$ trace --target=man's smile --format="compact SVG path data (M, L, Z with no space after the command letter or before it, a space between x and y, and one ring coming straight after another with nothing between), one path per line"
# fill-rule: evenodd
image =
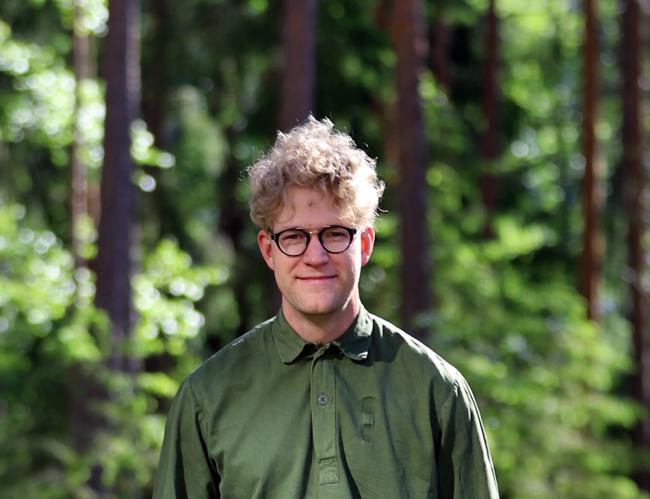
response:
M322 276L300 276L296 278L299 280L311 282L323 282L334 279L338 276L334 275L324 275Z

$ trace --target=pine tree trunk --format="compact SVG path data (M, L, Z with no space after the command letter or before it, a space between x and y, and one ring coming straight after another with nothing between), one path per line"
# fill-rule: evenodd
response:
M643 169L642 154L643 146L641 112L641 91L640 87L642 47L641 28L642 15L639 0L622 0L622 35L621 58L623 113L622 140L623 144L623 168L625 179L625 198L628 221L628 240L631 302L630 321L632 326L633 350L635 365L633 376L634 396L641 407L650 408L650 363L645 336L645 319L644 306L646 298L643 289L644 256L643 239L645 231L643 216L645 207L643 198L645 177ZM650 420L646 414L634 432L634 442L639 451L650 452ZM645 468L637 471L635 479L642 490L650 491L650 472Z
M431 34L431 60L433 72L439 84L447 91L448 95L451 95L452 77L450 67L449 52L451 37L450 29L443 14L439 12L434 19L430 28Z
M484 168L481 177L481 193L486 216L484 227L484 234L489 237L493 232L492 221L497 195L497 182L493 171L499 151L498 136L498 122L499 118L497 81L498 75L498 20L496 11L495 0L489 0L488 9L485 18L483 76L483 114L485 122L485 127L482 134L480 147Z
M87 174L86 166L81 156L83 145L83 138L80 120L82 103L81 88L84 80L90 77L89 50L89 36L83 32L81 25L81 14L79 0L75 0L73 14L73 67L75 82L74 121L74 136L70 151L71 171L70 219L71 245L75 268L85 267L86 263L80 253L81 239L81 225L88 214L87 199L88 195Z
M170 15L169 0L157 0L148 4L149 30L153 33L151 47L152 55L147 64L143 60L143 84L148 91L142 96L142 112L148 127L154 138L154 146L164 151L168 148L169 134L165 127L168 112L170 83L174 77L174 65L161 64L160 61L170 60L170 44L174 43L172 32L174 21ZM158 225L158 234L160 238L171 237L176 239L182 249L194 255L198 251L193 240L187 231L187 225L180 212L174 195L163 181L166 171L157 167L145 167L145 171L155 179L156 187L149 197L153 203Z
M282 78L282 89L280 119L280 129L286 132L304 120L313 109L314 105L316 21L316 0L283 0L283 40L284 66Z
M274 294L274 310L268 310L269 315L277 312L280 302L279 292L274 282L273 277L257 254L253 257L242 242L249 215L242 209L236 198L236 188L241 179L242 172L238 161L230 154L225 164L225 169L220 177L217 189L217 195L220 200L220 209L219 232L228 236L231 241L236 260L234 269L230 276L229 284L235 299L235 304L240 321L235 335L239 337L255 325L251 323L252 311L250 305L248 290L251 284L256 282L260 275L269 275L269 281L268 286ZM231 128L227 131L228 142L233 141L237 132ZM211 350L217 350L221 345L214 343L210 345Z
M99 229L98 253L95 267L97 276L96 305L106 311L111 321L111 337L112 351L108 366L116 370L131 371L135 368L123 351L124 344L131 330L133 313L131 289L132 255L134 243L136 191L131 179L134 167L130 152L130 126L137 114L139 103L140 87L138 22L139 7L136 0L109 0L109 10L108 33L106 41L106 110L103 166L101 180L101 209Z
M585 298L587 309L587 318L597 320L599 315L598 294L602 253L599 226L601 199L599 188L600 165L597 148L596 133L598 90L598 54L597 31L597 12L594 0L584 0L583 5L585 20L583 55L583 153L585 161L585 169L582 186L582 203L584 224L581 263L580 290Z
M419 78L426 53L426 45L423 27L422 6L420 0L403 0L393 3L392 37L397 57L396 79L397 83L397 119L400 171L400 191L402 254L401 317L403 326L416 335L422 337L426 331L418 322L418 318L431 310L430 260L427 217L427 186L426 175L428 156L422 107L419 91Z

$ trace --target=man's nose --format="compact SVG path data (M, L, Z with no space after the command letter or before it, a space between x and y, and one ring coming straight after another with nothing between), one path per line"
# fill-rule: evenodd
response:
M320 242L317 235L313 234L308 243L307 247L303 255L303 259L306 263L313 264L317 264L327 262L329 258L329 254L324 248Z

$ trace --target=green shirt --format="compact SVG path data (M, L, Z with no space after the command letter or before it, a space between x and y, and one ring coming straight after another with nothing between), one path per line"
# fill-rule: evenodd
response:
M154 499L192 498L254 499L340 498L393 499L415 498L498 499L496 480L477 405L468 384L457 370L421 343L389 323L363 310L340 339L324 346L304 342L280 315L262 324L222 349L193 372L182 385L170 410L155 484Z

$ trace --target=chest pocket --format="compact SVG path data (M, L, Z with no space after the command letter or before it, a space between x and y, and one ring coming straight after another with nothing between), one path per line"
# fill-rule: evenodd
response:
M345 464L349 473L359 492L361 497L385 497L405 499L414 498L419 499L435 497L435 478L433 456L430 445L422 428L416 429L416 425L423 425L425 417L418 418L413 415L413 407L393 390L391 399L383 400L374 396L364 396L357 402L355 414L351 415L355 421L353 433L343 439Z

